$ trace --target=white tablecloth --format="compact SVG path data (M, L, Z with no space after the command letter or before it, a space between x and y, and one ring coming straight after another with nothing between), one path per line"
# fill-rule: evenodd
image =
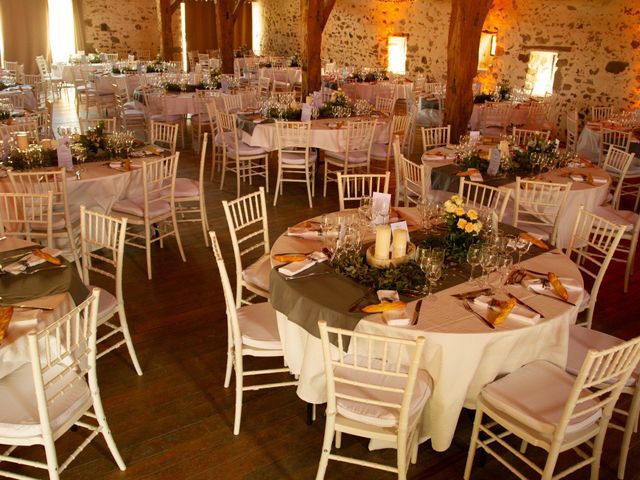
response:
M426 340L421 366L428 371L434 381L434 389L423 413L422 439L431 438L433 448L438 451L449 449L462 407L473 408L478 393L484 385L494 380L500 375L510 372L533 360L544 359L562 366L566 363L569 325L575 322L578 308L559 301L532 294L526 300L547 315L545 319L534 325L525 325L509 320L494 330L489 329L451 297L451 293L473 290L467 283L436 294L436 301L423 303L420 318L416 327L388 327L378 315L372 315L358 323L355 330L407 338L424 336ZM320 340L279 312L278 326L287 365L295 375L299 375L298 396L307 402L319 404L326 401L324 370ZM570 277L582 284L581 276L576 266L564 254L546 253L525 262L531 270L553 271L561 277ZM302 245L303 240L282 236L274 244L271 252L309 251L291 249Z
M580 133L576 147L576 150L579 156L597 164L600 160L599 155L599 149L600 127L596 125L591 125L587 124ZM630 151L636 153L636 163L631 167L640 168L640 165L638 161L639 141L636 137L632 136L631 139Z
M410 97L410 93L413 89L413 82L395 83L386 81L373 83L362 82L345 83L342 87L342 89L347 96L353 99L366 99L370 104L375 104L376 100L376 97L381 96L384 90L388 85L392 85L394 93L396 99L405 99Z
M510 124L521 126L526 125L529 113L530 104L526 103L522 104L517 104L513 105L511 116L509 120ZM472 115L469 122L472 130L480 130L481 126L483 109L488 108L483 104L474 104Z
M302 81L302 72L300 68L295 67L273 68L264 67L259 69L260 78L267 77L265 78L273 79L275 76L275 80L281 82L286 82L292 85L296 84L300 84Z
M346 126L337 129L335 125L339 122L346 123L347 119L321 119L312 121L310 145L313 148L319 148L326 151L338 152L344 151L347 131ZM268 151L273 151L277 150L277 144L275 123L264 123L256 125L252 134L242 131L242 140L249 145L261 147ZM374 143L385 143L388 139L388 118L379 116L374 135Z

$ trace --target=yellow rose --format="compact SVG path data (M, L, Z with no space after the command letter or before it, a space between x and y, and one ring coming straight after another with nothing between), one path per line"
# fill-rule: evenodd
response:
M482 227L483 226L481 222L480 223L479 221L474 224L474 229L476 233L479 233L481 231Z
M478 215L476 211L472 209L470 209L467 213L467 217L471 220L476 220L478 217Z
M455 212L456 208L456 206L452 203L450 201L446 201L444 205L444 206L446 213L451 213Z
M462 217L465 213L465 210L461 207L457 207L455 210L455 214L460 217L461 215Z
M469 233L473 233L474 231L474 224L470 223L467 223L464 228L465 232Z
M453 195L450 199L452 203L453 203L458 206L462 206L464 203L463 199L458 195Z
M457 227L461 229L465 229L465 226L469 223L464 218L460 218L457 223Z

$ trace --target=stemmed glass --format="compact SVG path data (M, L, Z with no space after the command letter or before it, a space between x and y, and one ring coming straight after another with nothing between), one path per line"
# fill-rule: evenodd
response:
M531 242L521 237L517 237L515 244L516 249L518 254L517 267L520 268L521 266L521 261L522 255L528 252L531 246Z
M470 283L473 279L473 274L476 266L480 266L482 261L482 245L478 244L474 244L469 247L467 254L467 261L471 267L470 275L468 280Z
M496 292L501 292L509 277L513 263L513 259L511 255L507 254L500 254L496 256L495 263L495 270L496 274L492 282L492 286Z
M481 260L480 265L481 265L484 278L484 285L488 286L488 275L493 272L496 268L496 260L498 253L494 246L486 244L482 246Z
M427 300L432 300L434 299L432 290L433 286L442 275L443 263L438 257L437 255L432 255L430 250L429 252L420 257L419 265L425 275L425 279L428 284Z
M338 225L335 220L333 216L324 214L321 218L321 232L325 248L332 253L335 251L337 240L337 234Z

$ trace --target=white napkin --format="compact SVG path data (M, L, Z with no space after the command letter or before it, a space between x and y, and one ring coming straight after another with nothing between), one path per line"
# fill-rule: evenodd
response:
M4 267L3 270L14 275L18 275L24 271L29 267L35 266L45 262L46 260L37 256L33 254L27 254L18 261ZM58 257L62 253L61 250L56 249L48 247L44 247L42 251L54 257Z
M389 325L394 326L405 326L410 325L411 320L404 307L399 309L389 310L382 313L382 317L385 322Z
M581 175L575 174L571 174L570 176L571 180L575 181L576 182L582 182L586 179Z
M298 227L289 227L287 231L287 235L290 236L305 238L316 238L321 236L321 232L318 230L310 230Z
M302 272L306 270L316 264L316 261L311 259L306 259L302 261L292 262L278 269L279 272L286 276L292 276Z
M559 277L559 279L567 291L568 295L568 301L574 304L578 304L579 297L583 289L574 279L566 277ZM523 285L532 291L539 294L560 298L552 287L545 287L541 279L533 279L527 278L523 281Z
M118 169L122 167L122 163L119 161L111 161L113 162L109 162L109 167L113 169Z
M540 315L517 303L513 309L507 317L507 319L515 320L530 324L536 324L540 319ZM483 295L474 299L474 304L499 312L499 308L491 306L492 297Z
M478 172L470 175L470 180L476 182L483 182L483 177L481 173L479 172Z
M598 184L602 184L607 183L607 178L595 175L592 175L592 177L593 183Z
M400 300L398 292L395 290L378 290L377 292L377 296L380 302L395 302Z

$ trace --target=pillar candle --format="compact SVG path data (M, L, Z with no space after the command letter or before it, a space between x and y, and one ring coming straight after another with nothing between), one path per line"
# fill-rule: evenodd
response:
M378 259L389 259L389 252L391 241L391 230L390 226L385 224L386 225L377 225L376 230L375 251L374 256Z
M29 145L29 141L27 132L17 132L16 137L17 145L20 150L25 150L27 149Z
M407 231L403 229L395 229L393 232L392 255L392 258L398 258L406 256L407 244Z

